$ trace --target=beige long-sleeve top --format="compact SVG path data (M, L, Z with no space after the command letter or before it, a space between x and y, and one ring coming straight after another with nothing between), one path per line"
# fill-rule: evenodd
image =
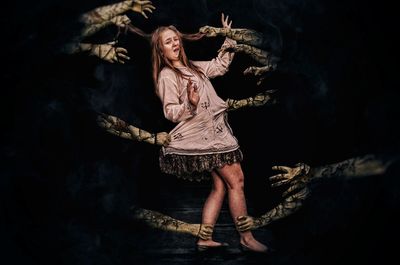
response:
M200 77L184 67L178 69L183 73L184 78L179 77L174 71L167 67L163 68L159 76L157 89L157 93L162 102L164 114L167 119L179 124L170 132L171 138L170 144L162 149L165 154L196 155L219 153L233 151L239 148L238 141L233 135L232 130L227 121L227 103L217 95L214 88L209 79L222 75L226 73L233 58L233 53L226 52L225 54L219 53L217 57L210 61L194 61L193 63L204 73L205 77ZM200 98L197 108L193 107L189 102L186 88L189 79L197 85ZM227 38L223 45L233 45L235 41Z

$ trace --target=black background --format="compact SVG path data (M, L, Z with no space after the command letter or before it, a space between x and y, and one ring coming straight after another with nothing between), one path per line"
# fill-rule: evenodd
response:
M130 222L129 209L132 204L163 211L163 201L158 192L168 188L172 194L185 184L173 177L160 174L158 167L158 148L147 144L127 141L105 133L96 126L95 113L100 111L112 114L149 131L168 131L173 125L165 120L151 82L150 51L147 41L130 33L119 35L119 45L128 49L131 60L125 65L109 64L87 55L66 55L59 52L60 47L81 29L76 17L89 10L113 1L22 1L6 4L2 18L2 74L1 105L2 109L1 218L2 264L125 264L129 261L121 257L129 256L130 248L124 244L135 238L135 229ZM383 2L347 1L285 0L221 1L168 0L152 2L157 8L148 20L135 13L128 13L132 23L148 33L158 26L173 24L183 32L194 33L203 25L220 26L220 13L229 14L235 28L250 28L264 33L270 40L271 48L277 48L276 28L280 29L283 42L281 63L277 71L268 75L261 86L256 86L256 78L242 75L244 68L257 64L244 54L237 54L228 74L212 81L218 93L223 99L248 97L266 89L278 89L279 104L275 106L242 110L230 113L229 121L246 157L242 165L246 178L246 195L254 215L264 213L279 202L280 191L269 188L267 177L274 173L269 169L274 165L292 165L300 161L316 166L328 164L369 153L396 156L399 150L398 108L398 54L394 40L398 32L395 9ZM396 162L385 175L348 181L341 179L319 181L313 188L314 193L298 213L268 227L274 235L273 245L281 250L276 262L280 264L330 264L349 261L357 264L380 263L394 255L396 250L385 238L398 238L397 215L399 207L399 168ZM185 44L188 57L194 60L212 59L222 43L223 38L212 38ZM111 26L92 37L90 41L102 43L113 40L118 30ZM107 238L103 242L99 247L98 238Z

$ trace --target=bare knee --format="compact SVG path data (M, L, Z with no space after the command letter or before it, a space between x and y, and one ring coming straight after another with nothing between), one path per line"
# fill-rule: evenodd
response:
M235 175L230 181L228 185L229 189L236 190L243 190L244 188L244 176L242 172L239 172L235 174Z
M212 187L212 191L210 192L216 193L216 194L224 196L226 192L226 188L224 184L225 183L220 183L216 185L215 182Z
M240 163L235 163L230 165L226 165L218 170L218 174L222 177L227 186L229 191L242 191L244 188L244 176Z
M212 190L211 192L219 195L224 196L226 192L226 187L224 182L220 176L219 176L217 172L212 172L213 180Z
M244 188L244 175L242 171L240 170L236 170L238 171L231 171L229 177L226 178L226 183L229 190L243 190Z

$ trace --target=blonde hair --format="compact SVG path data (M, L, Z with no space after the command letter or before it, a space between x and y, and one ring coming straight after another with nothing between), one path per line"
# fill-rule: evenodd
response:
M184 76L181 71L177 68L173 66L172 62L162 53L162 45L161 34L167 30L171 30L176 33L179 39L180 44L180 48L179 59L185 67L189 68L193 72L202 78L205 74L187 58L183 45L182 40L183 38L187 40L197 40L203 37L205 35L200 33L194 34L183 34L178 31L174 26L170 25L171 26L163 26L158 28L152 33L151 38L152 64L152 75L155 88L157 88L158 79L161 71L164 67L168 67L173 71L179 76L183 78Z

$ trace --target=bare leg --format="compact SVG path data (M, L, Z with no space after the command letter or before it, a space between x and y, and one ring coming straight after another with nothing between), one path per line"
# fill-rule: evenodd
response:
M226 192L225 185L222 179L217 173L213 171L212 173L213 183L212 189L204 205L202 215L202 224L205 224L214 226L218 218L223 202ZM199 239L197 243L199 245L214 246L218 246L222 244L214 241L211 238L208 240Z
M228 199L230 211L235 224L237 217L243 215L247 215L247 209L244 192L244 176L241 167L240 163L235 163L230 165L226 165L223 167L217 170L219 174L223 179L227 185L228 189ZM268 248L256 240L250 230L245 232L239 232L240 236L240 243L249 249L253 251L260 252L266 252Z

